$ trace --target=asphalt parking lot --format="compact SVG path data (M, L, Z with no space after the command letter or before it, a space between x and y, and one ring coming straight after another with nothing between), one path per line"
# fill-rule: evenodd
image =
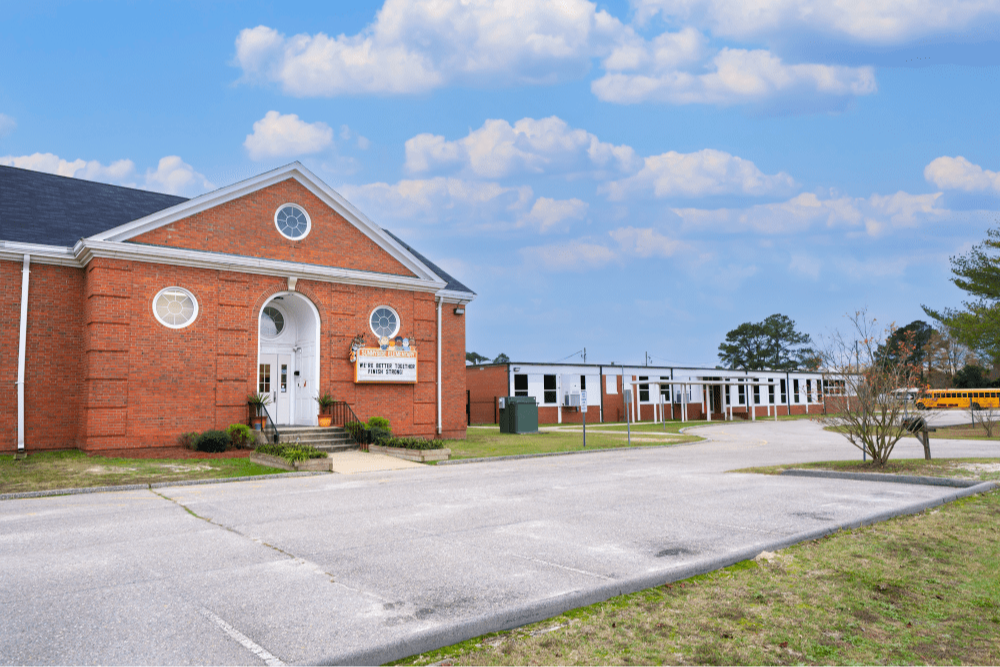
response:
M749 466L856 457L858 451L810 421L762 422L705 426L710 442L668 447L376 472L0 501L0 656L4 664L260 664L385 661L492 630L537 620L572 606L710 569L818 533L944 499L957 491L948 487L726 473ZM934 456L999 456L996 442L931 440ZM922 457L921 446L910 438L900 443L896 457Z

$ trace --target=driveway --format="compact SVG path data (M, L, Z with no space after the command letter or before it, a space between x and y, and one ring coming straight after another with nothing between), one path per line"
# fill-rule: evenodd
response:
M260 664L386 661L486 632L537 620L567 608L714 568L815 534L952 496L955 488L726 473L746 466L856 457L854 449L813 422L761 422L710 425L699 431L712 441L670 447L374 472L5 501L0 502L0 656L6 664ZM934 456L998 456L997 443L931 440ZM922 457L921 447L912 439L901 443L897 456Z

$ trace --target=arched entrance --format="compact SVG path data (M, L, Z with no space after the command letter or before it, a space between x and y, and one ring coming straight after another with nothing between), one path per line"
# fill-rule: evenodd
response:
M315 399L320 393L319 355L320 321L318 310L310 300L295 292L283 292L275 295L265 303L258 315L258 391L269 395L271 400L268 410L277 425L316 425L318 409Z

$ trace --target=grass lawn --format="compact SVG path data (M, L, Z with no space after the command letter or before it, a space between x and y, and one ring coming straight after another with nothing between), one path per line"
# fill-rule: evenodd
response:
M280 474L284 471L250 462L247 458L148 459L108 458L88 455L78 451L31 453L25 460L17 460L11 455L0 455L0 493L7 493L72 488L77 488L206 479L220 479L234 477Z
M588 424L588 438L592 431L610 431L627 433L629 429L634 433L680 434L680 429L709 424L705 422L693 422L667 421L664 427L664 423L646 422L633 423L629 425L622 423ZM574 424L550 424L543 427L554 427L563 430L582 433L582 426Z
M979 458L933 459L929 461L922 459L890 459L884 467L875 466L870 461L864 462L859 460L815 462L774 466L749 468L732 471L766 474L781 474L784 470L792 468L829 470L845 472L880 473L899 474L938 477L954 477L976 479L981 481L1000 480L1000 458Z
M444 443L452 452L452 459L575 451L582 451L582 428L553 431L542 431L537 434L501 434L498 426L480 427L468 428L465 440L451 440ZM596 425L587 425L587 450L628 447L627 433L623 430L619 433L600 433L596 431L608 430ZM687 436L669 433L665 436L661 434L643 433L632 437L632 446L666 445L701 440L696 436Z
M508 632L492 634L426 654L411 657L396 664L528 665L611 664L999 664L1000 654L1000 491L961 500L920 514L836 534L705 575L606 601Z

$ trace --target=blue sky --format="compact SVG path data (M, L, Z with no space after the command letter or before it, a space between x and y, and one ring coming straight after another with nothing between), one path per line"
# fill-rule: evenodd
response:
M52 3L3 3L0 28L0 148L0 163L192 196L298 159L377 222L424 252L479 294L467 314L467 348L491 357L501 352L523 361L557 361L586 346L590 362L642 363L647 352L657 364L714 365L726 331L782 312L815 338L845 327L844 314L865 307L882 322L904 324L924 316L919 305L957 306L963 294L949 282L949 256L966 251L1000 221L1000 126L997 122L1000 1L898 0L645 0L595 4L579 0L503 3L390 0L384 3Z

